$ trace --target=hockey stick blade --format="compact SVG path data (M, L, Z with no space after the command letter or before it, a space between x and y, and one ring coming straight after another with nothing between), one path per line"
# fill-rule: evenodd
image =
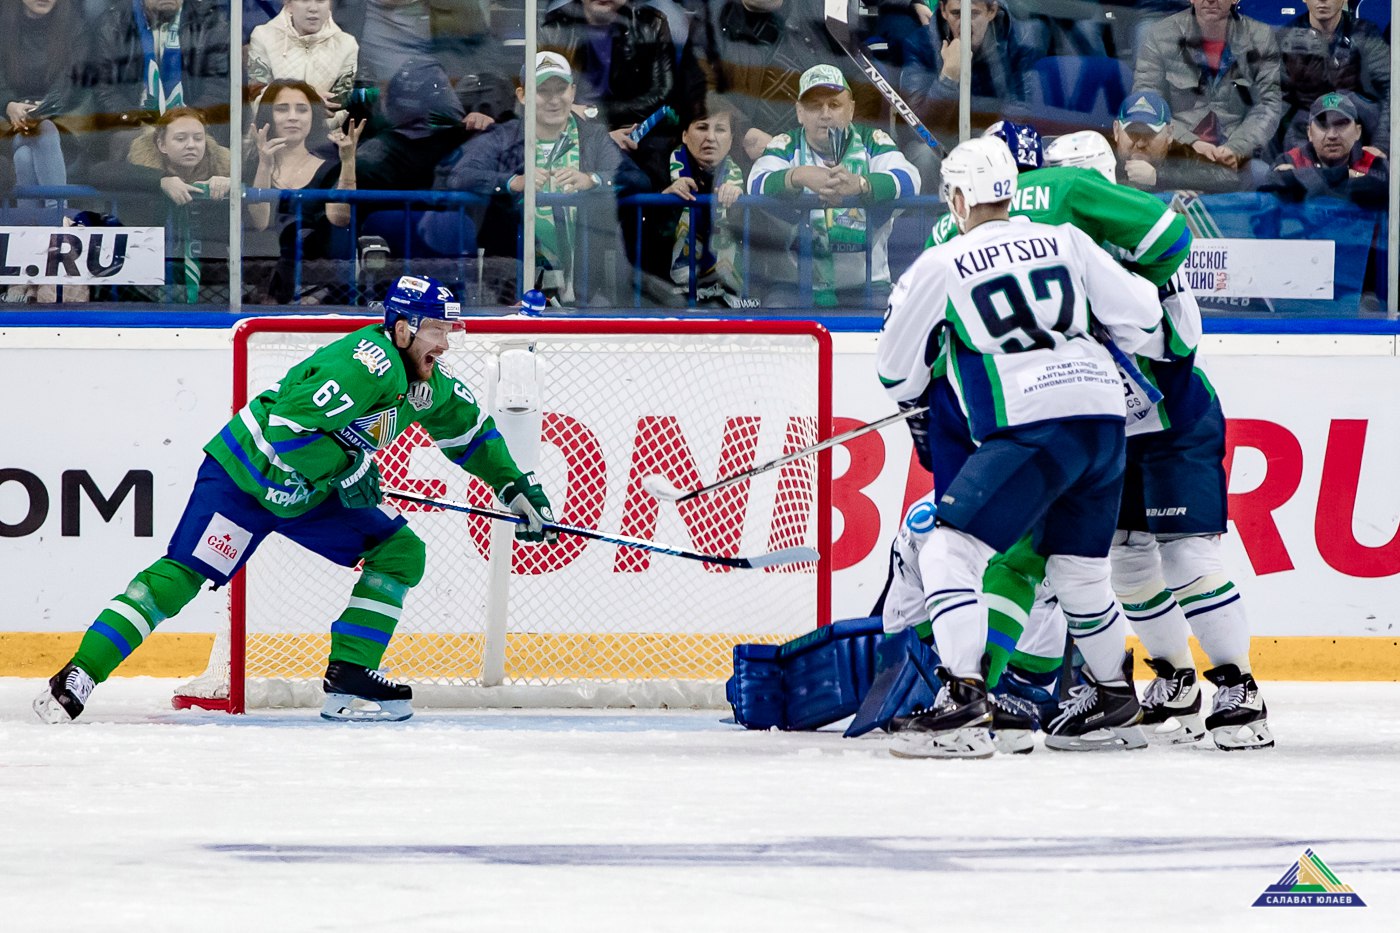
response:
M901 118L934 152L943 153L942 146L888 81L873 61L852 41L849 24L850 0L825 0L825 24L828 32L847 55L861 70Z
M642 487L659 500L683 503L702 495L722 489L868 433L928 411L927 406L918 406L903 410L876 421L861 425L808 447L793 452L745 471L716 481L687 492L682 492L669 480L657 473L642 479Z
M790 547L764 554L747 557L732 557L707 554L637 538L552 522L544 522L543 527L557 532L702 562L742 569L758 569L794 563L818 561L820 556L815 549L807 547ZM433 498L396 490L383 490L386 496L396 499L522 525L525 519L512 512L475 506L458 501Z

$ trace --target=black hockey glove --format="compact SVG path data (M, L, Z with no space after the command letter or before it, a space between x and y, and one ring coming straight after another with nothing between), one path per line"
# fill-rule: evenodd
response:
M525 520L516 526L515 536L518 541L558 543L558 531L552 528L545 528L543 523L553 523L554 519L550 503L533 473L524 473L499 491L500 498L512 512Z
M380 476L378 467L374 459L362 450L350 451L351 461L349 466L330 480L331 486L336 489L343 505L353 509L374 507L380 504L384 498L380 486Z

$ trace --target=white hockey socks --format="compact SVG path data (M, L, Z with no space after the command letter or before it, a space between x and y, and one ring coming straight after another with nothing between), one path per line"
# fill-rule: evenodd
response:
M1046 575L1057 595L1070 632L1085 661L1085 665L1099 683L1111 686L1123 683L1122 669L1125 650L1126 625L1112 590L1109 559L1056 555L1047 559Z
M931 622L937 650L944 667L955 677L982 677L981 659L986 649L988 629L987 610L981 596L982 579L988 564L996 552L980 540L959 530L944 526L936 529L919 552L919 566L925 589L925 607Z
M1151 657L1168 661L1176 669L1195 669L1189 645L1189 630L1186 618L1163 578L1160 553L1155 536L1147 532L1119 530L1115 535L1111 556L1113 588L1134 631Z
M1164 575L1191 628L1214 666L1233 664L1243 673L1250 672L1250 630L1239 590L1225 574L1219 552L1220 536L1196 536L1160 542Z

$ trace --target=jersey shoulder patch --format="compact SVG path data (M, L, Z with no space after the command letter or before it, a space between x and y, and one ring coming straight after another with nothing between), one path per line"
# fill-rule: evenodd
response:
M392 361L383 347L366 337L361 337L352 353L352 358L361 364L372 374L380 379L392 369Z

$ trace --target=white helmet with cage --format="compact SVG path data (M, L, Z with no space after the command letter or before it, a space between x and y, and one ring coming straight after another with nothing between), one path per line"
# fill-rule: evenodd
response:
M1044 150L1046 166L1075 166L1091 169L1099 172L1112 183L1116 183L1117 160L1111 145L1101 133L1089 129L1060 136L1048 143Z

